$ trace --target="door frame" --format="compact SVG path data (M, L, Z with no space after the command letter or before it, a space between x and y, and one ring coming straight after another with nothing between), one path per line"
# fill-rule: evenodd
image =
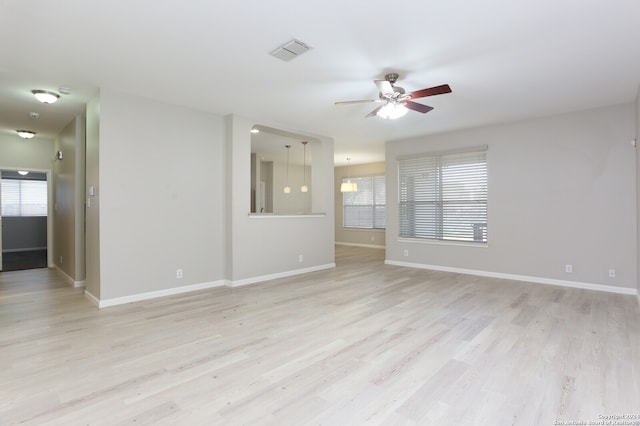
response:
M54 236L53 229L53 215L55 210L53 189L52 174L51 169L45 169L26 167L7 167L0 165L0 171L12 171L27 170L40 173L45 173L47 180L47 201L48 205L47 210L47 264L48 268L52 268L55 266L53 260L53 240ZM2 230L0 226L0 262L2 262ZM0 263L0 271L2 270L2 264ZM1 214L0 216L0 225L1 227ZM1 181L1 175L0 177L0 183Z

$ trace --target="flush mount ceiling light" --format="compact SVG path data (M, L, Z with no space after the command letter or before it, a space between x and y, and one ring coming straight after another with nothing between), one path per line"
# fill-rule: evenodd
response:
M253 127L250 131L250 133L255 134L261 133L260 132L260 130L259 129L254 127L254 129Z
M20 171L17 172L22 176L25 176L29 174L29 171L20 170Z
M56 93L48 91L42 90L32 90L33 95L35 96L37 100L41 102L46 104L50 104L55 103L58 99L60 95Z
M35 132L27 130L17 130L17 134L21 137L25 139L29 139L33 138L36 134Z

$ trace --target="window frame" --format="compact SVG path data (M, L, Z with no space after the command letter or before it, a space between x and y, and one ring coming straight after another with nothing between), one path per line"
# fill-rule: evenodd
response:
M398 236L399 240L414 240L434 243L455 244L488 245L488 146L484 145L452 150L431 152L397 157L398 185L397 190ZM448 169L451 172L449 178L442 174ZM411 172L414 176L412 184L408 182ZM414 181L420 174L424 175L419 182Z
M48 217L48 190L48 180L21 178L10 178L6 177L1 179L0 184L6 188L0 190L2 193L2 205L0 205L0 215L3 217ZM24 197L23 195L24 191L23 186L33 184L40 186L39 190L40 196L44 195L44 200L40 199L40 203L30 203L34 205L29 208L27 203L23 202ZM18 198L18 204L12 204L12 211L5 211L10 194L14 196L17 192ZM15 183L18 188L16 192L14 187L12 191L7 189L7 185L14 185ZM30 209L36 212L30 214Z
M386 175L378 175L369 175L346 178L342 178L342 182L350 181L358 183L365 179L371 179L371 203L363 204L345 204L351 193L342 193L342 225L343 229L354 230L386 230L386 212L387 208L386 195ZM371 226L361 226L347 225L346 222L347 218L346 209L349 207L371 208ZM380 191L376 191L376 181L381 182L384 186L382 199L382 203L377 202L376 194ZM383 214L384 222L382 226L376 226L377 224L376 218L378 218L377 209L383 207ZM363 185L359 185L359 193L362 189Z

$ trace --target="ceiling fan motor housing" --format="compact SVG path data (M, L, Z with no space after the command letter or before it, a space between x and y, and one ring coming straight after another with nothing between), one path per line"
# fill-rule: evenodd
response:
M385 80L389 81L392 84L394 84L397 80L399 78L399 74L397 73L389 73L385 75Z

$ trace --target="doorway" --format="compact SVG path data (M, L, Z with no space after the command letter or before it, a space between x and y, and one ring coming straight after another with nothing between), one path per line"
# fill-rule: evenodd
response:
M48 186L47 173L27 171L13 171L3 170L0 174L0 204L1 208L0 233L1 252L0 257L0 270L4 272L29 269L44 268L48 267Z

